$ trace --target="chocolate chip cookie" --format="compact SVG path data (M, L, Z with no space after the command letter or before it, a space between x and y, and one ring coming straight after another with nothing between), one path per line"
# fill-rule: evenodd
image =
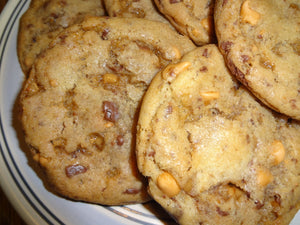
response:
M28 9L22 16L20 20L19 27L17 51L21 67L23 71L27 76L36 57L43 49L45 49L54 37L65 28L75 23L82 21L85 16L103 16L105 13L101 0L88 0L90 1L82 0L32 0Z
M21 94L22 113L21 118L25 134L26 141L30 147L34 159L39 162L46 174L46 179L50 182L57 193L72 199L110 205L130 204L149 200L143 178L139 173L136 166L135 147L136 124L141 100L144 93L153 77L158 71L169 63L178 61L185 53L195 48L191 40L179 34L164 24L144 19L129 18L90 17L81 23L67 28L54 39L46 50L41 53L33 65L30 75L25 84Z
M300 123L275 112L256 100L254 96L230 74L226 67L221 53L216 45L206 45L186 54L179 63L171 64L155 76L144 97L138 122L137 139L137 157L138 167L142 174L149 178L149 191L152 197L160 204L181 224L288 224L297 212L300 206Z
M300 56L300 5L299 1L293 0L280 1L262 0L217 0L215 8L215 18L216 34L218 39L219 47L225 58L228 66L232 73L260 99L264 103L275 110L296 119L300 119Z
M213 20L214 0L158 0L154 0L158 8L162 14L166 16L170 22L179 32L188 36L193 40L195 44L200 45L215 42L214 24Z

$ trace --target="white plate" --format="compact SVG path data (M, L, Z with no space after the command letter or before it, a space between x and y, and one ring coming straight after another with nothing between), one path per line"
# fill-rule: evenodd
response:
M96 224L110 224L114 225L123 224L173 224L174 222L165 214L160 214L161 209L157 204L135 205L120 207L105 207L98 205L72 201L61 198L51 193L45 189L42 182L28 163L23 146L22 138L18 138L21 134L15 109L16 100L22 84L24 77L19 65L16 52L16 40L18 29L18 22L20 17L25 11L29 4L29 0L9 0L0 17L0 122L0 183L4 191L13 205L19 213L28 224L70 224L74 225L79 224L89 225ZM298 213L290 225L300 225L300 211Z
M165 214L158 214L158 211L163 211L158 205L150 204L143 205L139 204L121 207L105 207L98 205L71 201L57 196L46 190L42 182L36 174L33 168L29 165L24 148L24 143L21 138L22 133L18 122L17 113L15 109L16 100L24 80L24 76L22 72L17 58L16 45L19 18L27 10L30 0L9 0L0 17L0 122L0 183L4 191L13 205L19 213L28 224L70 224L74 225L111 224L115 225L120 224L170 224L174 222Z

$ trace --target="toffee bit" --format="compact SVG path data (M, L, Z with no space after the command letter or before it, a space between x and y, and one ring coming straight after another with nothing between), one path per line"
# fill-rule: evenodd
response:
M110 178L115 177L120 175L121 173L120 169L119 169L115 167L112 168L106 172L106 175Z
M97 133L92 133L88 135L88 139L89 141L97 150L102 151L104 149L105 145L105 140L103 136L101 134Z
M65 147L67 143L67 140L65 138L61 137L58 137L50 141L54 148L54 149L59 150L65 150Z

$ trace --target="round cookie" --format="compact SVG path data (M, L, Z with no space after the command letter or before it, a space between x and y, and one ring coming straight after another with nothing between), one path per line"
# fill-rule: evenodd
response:
M157 9L153 1L147 0L141 0L137 1L133 0L127 1L129 0L104 0L104 4L105 8L106 9L109 16L114 17L130 17L141 18L162 22L168 24L173 28L173 27L169 22Z
M33 154L33 158L39 162L46 174L46 178L57 193L72 199L111 205L129 204L149 200L143 178L137 170L135 156L135 139L137 118L141 99L152 78L158 71L169 63L179 60L183 54L195 48L194 44L186 37L179 34L163 23L134 18L127 18L91 17L78 24L68 28L57 36L35 62L21 94L22 113L21 118L26 140Z
M17 47L18 58L22 69L26 76L28 76L32 65L35 59L43 49L45 49L54 37L65 28L71 25L82 21L85 16L103 16L105 12L102 5L102 1L98 0L88 0L90 1L82 0L32 0L28 9L22 16L20 20Z
M245 87L236 81L226 68L223 58L216 45L206 45L186 54L179 63L169 64L166 68L156 75L148 89L142 103L137 129L137 159L139 171L149 179L149 192L154 199L181 224L288 224L297 212L300 206L300 134L300 123L276 113L258 102Z
M215 6L215 18L216 34L218 39L219 47L225 58L227 64L232 73L260 99L264 103L275 110L296 119L300 120L300 78L299 74L300 68L300 40L299 36L300 30L300 5L299 1L291 0L283 1L261 0L239 0L235 1L231 0L218 0Z
M213 18L214 0L181 0L183 1L175 0L153 0L160 11L180 33L184 34L188 36L193 40L195 44L200 45L215 42L214 25Z

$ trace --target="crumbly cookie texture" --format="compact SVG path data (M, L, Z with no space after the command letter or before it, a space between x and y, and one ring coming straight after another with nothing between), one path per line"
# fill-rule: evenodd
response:
M114 17L127 17L142 18L161 22L165 23L169 25L173 28L173 27L169 22L169 20L162 15L158 10L154 2L149 0L138 0L140 1L132 0L104 0L103 2L109 16Z
M82 0L32 0L28 9L22 16L20 20L18 36L18 43L17 50L20 64L24 73L28 76L33 63L38 54L44 49L45 49L55 36L65 28L71 25L82 21L85 16L103 16L105 13L101 0L88 0L90 1Z
M300 134L300 123L276 113L258 102L255 97L230 74L225 65L223 58L216 45L206 45L185 55L179 63L169 64L166 68L156 75L146 93L141 108L137 132L137 156L138 168L144 176L148 177L149 183L149 193L160 204L181 224L288 224L297 212L300 206Z
M188 36L193 40L195 44L200 45L216 42L215 41L214 25L213 18L214 4L214 0L171 0L154 0L157 7L160 11L180 33L184 34Z
M158 71L169 63L178 61L184 53L195 48L191 40L179 34L163 23L134 18L123 18L91 17L78 24L65 29L36 60L33 66L29 77L25 84L21 94L22 113L21 117L26 139L33 154L33 158L42 166L46 174L46 178L52 185L57 193L72 199L111 205L129 204L149 200L143 178L139 173L136 166L135 151L135 139L137 118L141 99L152 78Z
M300 77L299 73L300 69L300 40L299 36L300 30L300 5L299 1L291 0L283 1L261 0L217 0L215 6L215 12L214 17L219 47L225 58L227 64L232 73L246 86L263 102L270 107L279 112L296 119L300 120Z

